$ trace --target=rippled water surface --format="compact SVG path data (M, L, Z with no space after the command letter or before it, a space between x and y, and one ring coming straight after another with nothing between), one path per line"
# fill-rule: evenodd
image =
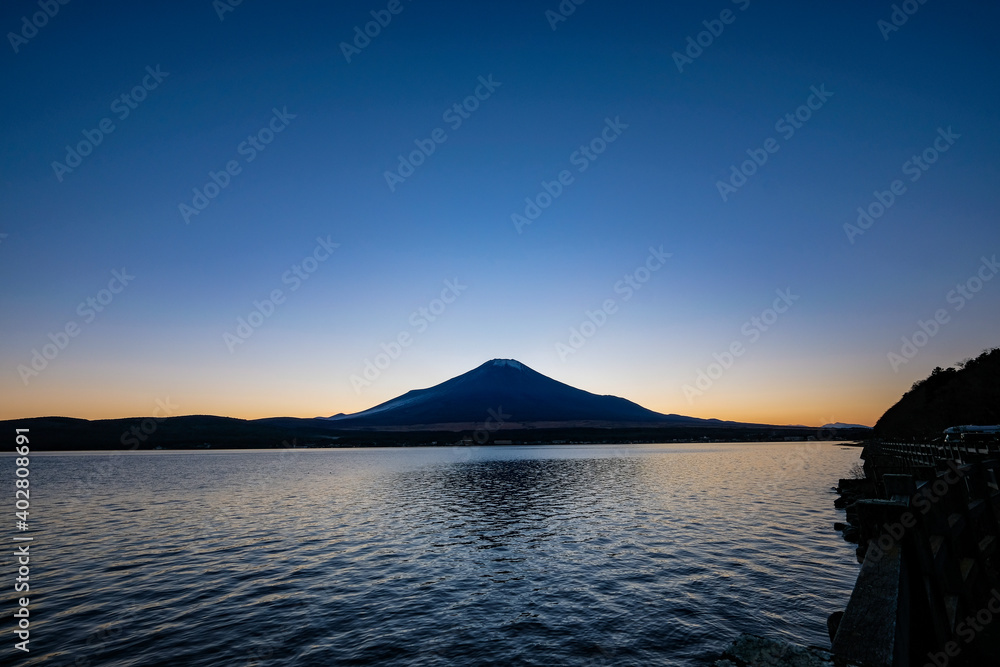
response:
M31 458L32 598L31 665L700 665L743 630L827 647L825 617L845 606L858 571L852 548L831 527L841 517L830 489L858 458L861 450L828 443L739 444L315 450L42 455ZM5 479L13 480L13 459L4 457Z

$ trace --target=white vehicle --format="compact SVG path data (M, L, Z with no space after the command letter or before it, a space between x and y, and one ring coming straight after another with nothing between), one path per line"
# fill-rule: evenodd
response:
M982 425L963 425L950 427L944 430L945 438L945 442L985 442L1000 440L1000 425L980 426Z

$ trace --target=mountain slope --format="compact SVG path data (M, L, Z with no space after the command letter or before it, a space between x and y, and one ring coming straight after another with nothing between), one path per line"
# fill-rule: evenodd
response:
M494 359L466 373L426 389L414 390L367 410L349 415L337 415L328 419L344 426L394 426L405 425L484 422L494 413L503 415L506 422L564 422L587 421L641 423L720 424L719 420L703 420L675 415L663 415L620 397L598 395L578 389L545 376L514 360Z
M939 438L946 427L967 424L1000 424L1000 348L984 351L979 357L947 369L936 368L926 379L916 382L895 405L885 412L875 425L875 436L882 438Z

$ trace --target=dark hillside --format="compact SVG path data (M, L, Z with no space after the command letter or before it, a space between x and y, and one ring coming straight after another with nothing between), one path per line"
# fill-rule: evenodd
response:
M985 351L977 357L946 369L938 367L925 379L915 383L908 392L878 420L874 428L875 436L881 438L929 439L941 436L943 430L947 427L966 424L987 425L1000 424L1000 347Z

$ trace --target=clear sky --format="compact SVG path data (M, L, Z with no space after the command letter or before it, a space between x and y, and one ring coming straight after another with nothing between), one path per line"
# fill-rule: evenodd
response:
M735 420L816 425L831 421L871 424L918 378L1000 344L1000 224L1000 43L996 38L1000 7L977 1L905 3L895 15L890 2L504 2L485 3L424 1L103 3L10 0L0 10L3 105L0 212L0 418L59 415L100 419L152 414L168 399L174 414L307 417L362 410L413 388L428 387L497 357L517 359L540 372L588 391L620 395L658 411Z

